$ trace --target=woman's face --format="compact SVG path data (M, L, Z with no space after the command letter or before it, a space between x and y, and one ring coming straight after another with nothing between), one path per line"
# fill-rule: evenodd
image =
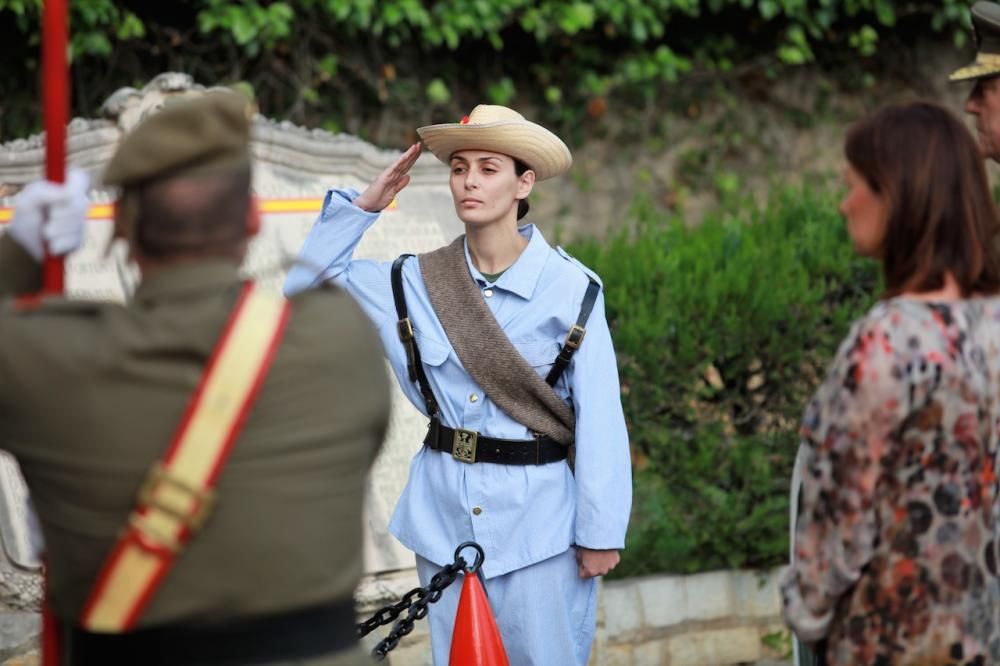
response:
M881 249L886 229L885 206L881 197L872 190L865 178L848 164L845 175L848 190L839 207L840 212L846 220L848 233L858 254L867 257L878 257L881 253Z
M450 186L458 217L465 223L480 226L501 220L510 214L516 217L517 201L528 196L533 186L534 174L530 170L519 176L515 173L514 161L511 157L493 152L474 150L464 150L453 153L450 163Z

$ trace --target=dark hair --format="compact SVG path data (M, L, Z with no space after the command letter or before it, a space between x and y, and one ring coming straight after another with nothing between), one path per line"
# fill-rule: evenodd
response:
M200 176L169 179L140 186L137 191L138 215L135 225L135 241L139 249L148 256L161 259L183 254L200 255L232 255L247 237L247 217L249 213L251 173L249 167L237 171Z
M963 124L945 108L931 102L914 102L885 107L856 123L848 132L844 146L846 159L884 203L886 215L881 255L887 298L907 291L926 292L943 287L946 273L950 273L956 280L963 296L996 293L1000 288L1000 262L997 255L998 215L989 187L984 165L975 141Z
M526 216L530 208L529 204L526 198L518 201L517 221ZM531 168L524 163L514 157L514 164L515 174L519 177Z

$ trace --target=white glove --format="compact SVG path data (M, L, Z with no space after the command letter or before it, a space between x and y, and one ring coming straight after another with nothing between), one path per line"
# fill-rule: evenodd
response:
M66 183L55 183L48 181L36 181L25 187L14 199L14 216L6 232L37 261L41 261L46 253L46 246L50 255L61 256L71 253L81 245L89 203L87 192L89 185L89 175L76 168L68 170Z

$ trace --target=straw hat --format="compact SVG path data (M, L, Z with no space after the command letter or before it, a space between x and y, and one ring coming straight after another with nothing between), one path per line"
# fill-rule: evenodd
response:
M525 120L521 114L507 107L495 105L479 105L459 123L438 124L418 128L417 132L427 147L439 159L447 165L455 152L462 150L483 150L500 153L518 159L535 172L536 180L540 181L564 173L572 165L572 157L565 143L549 130L535 123Z
M962 81L976 79L1000 74L1000 5L984 0L980 0L971 7L971 17L977 45L977 54L974 62L953 72L949 77L950 81Z

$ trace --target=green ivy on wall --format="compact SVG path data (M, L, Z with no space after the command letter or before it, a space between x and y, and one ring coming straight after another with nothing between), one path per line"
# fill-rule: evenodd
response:
M208 83L244 81L255 90L266 114L310 124L364 132L385 109L412 108L435 120L450 117L474 101L505 103L521 100L550 107L549 121L573 123L585 115L599 116L607 110L607 97L620 92L647 103L659 89L697 71L723 73L748 64L773 63L787 68L824 60L824 54L846 52L865 58L877 57L897 30L947 37L960 46L968 33L968 0L912 0L904 4L883 0L292 0L277 1L181 0L170 3L117 3L110 0L73 0L71 28L75 76L75 113L93 116L99 103L119 85L135 85L166 69L183 70ZM8 76L0 84L0 137L9 138L38 128L37 87L40 0L0 0L0 36L6 45L0 59Z

